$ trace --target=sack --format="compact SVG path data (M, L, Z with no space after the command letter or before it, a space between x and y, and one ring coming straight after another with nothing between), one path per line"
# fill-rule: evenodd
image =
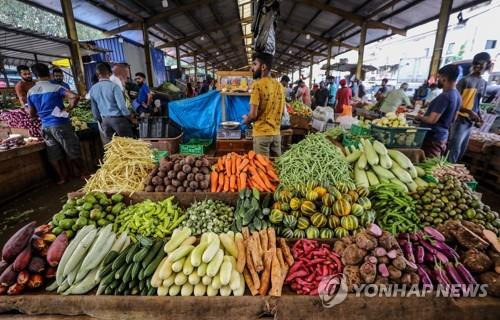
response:
M274 56L276 47L275 36L276 22L279 16L279 1L275 0L259 0L254 13L255 18L252 24L252 31L255 36L255 51L270 54Z

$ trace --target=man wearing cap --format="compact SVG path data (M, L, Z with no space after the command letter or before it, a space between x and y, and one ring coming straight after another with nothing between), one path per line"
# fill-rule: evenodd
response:
M461 93L462 103L457 119L451 131L448 153L449 151L448 160L452 163L458 162L466 151L472 127L474 125L481 128L482 122L479 106L482 97L486 91L487 83L481 76L483 73L491 68L492 64L490 55L486 52L482 52L475 55L473 59L470 73L459 81L457 85L457 90Z
M342 113L343 111L343 106L345 105L349 105L352 97L352 93L350 88L346 86L346 80L342 78L339 83L341 87L338 89L336 97L337 101L335 109L335 113Z

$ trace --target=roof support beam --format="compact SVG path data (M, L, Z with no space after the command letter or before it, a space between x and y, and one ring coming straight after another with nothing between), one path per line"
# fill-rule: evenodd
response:
M132 22L113 29L103 33L107 36L113 36L120 33L131 30L137 30L142 29L142 23L140 22Z
M438 23L433 50L430 66L429 74L428 78L433 77L437 75L441 59L446 36L449 19L452 10L453 0L442 0Z
M167 18L173 15L178 14L182 12L191 10L198 7L202 5L206 5L213 2L218 1L216 0L198 0L196 1L195 1L185 5L181 5L174 7L170 9L170 8L160 13L146 19L146 23L150 26L161 22Z
M304 30L299 29L291 26L282 22L279 22L280 26L291 31L297 33L305 35L309 34L311 38L315 39L315 40L325 44L327 45L331 43L332 45L345 47L352 50L357 50L357 47L343 43L333 39L327 39L317 35L310 33L309 33Z
M325 54L312 50L305 47L300 46L295 44L280 40L278 43L280 43L289 47L295 48L302 51L306 52L310 54L313 54L317 56L326 56Z
M363 23L360 38L360 43L358 51L358 59L356 67L356 78L357 80L361 80L362 74L362 70L364 54L365 42L366 44L367 25Z

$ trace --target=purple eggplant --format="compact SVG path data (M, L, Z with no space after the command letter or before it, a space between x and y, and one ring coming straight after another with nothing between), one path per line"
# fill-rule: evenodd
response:
M433 284L431 279L429 275L423 267L422 265L418 265L417 267L417 271L422 283L424 287L428 287L432 289L433 288Z
M459 259L459 256L457 252L453 249L443 242L439 241L432 241L431 243L434 248L435 248L447 256L448 258L453 259Z
M438 264L437 263L435 264L434 273L435 277L438 283L446 287L450 286L451 285L451 281L450 280L446 274L445 270Z
M419 245L416 249L417 254L416 257L416 262L420 264L424 263L424 259L425 253L424 247Z
M435 255L434 255L431 253L427 251L424 251L424 261L430 263L434 263L435 261Z
M426 234L430 236L435 240L443 242L445 241L445 239L444 235L437 230L429 226L427 226L423 229Z
M447 264L449 261L447 257L442 252L438 251L437 252L435 256L437 259L438 260L443 264Z
M437 250L436 248L432 246L432 245L422 238L420 238L419 241L420 244L428 251L434 255L436 254Z
M419 235L421 235L421 232L418 232L414 233L410 233L409 235L409 239L413 242L417 242L419 239Z
M451 279L454 284L465 284L464 280L462 278L451 262L449 262L445 264L445 266L446 270Z
M463 264L458 261L456 261L455 265L456 269L461 276L465 283L466 284L472 285L473 284L477 284L477 282L473 276L469 271Z
M409 241L407 241L402 245L403 247L403 251L407 259L412 262L415 263L415 258L411 244Z
M405 258L406 266L411 269L416 271L417 269L417 264L414 264L416 263L410 261Z

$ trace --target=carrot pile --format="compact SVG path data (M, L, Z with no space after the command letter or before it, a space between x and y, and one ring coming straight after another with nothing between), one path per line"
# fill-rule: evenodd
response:
M274 192L279 181L279 179L274 168L273 164L268 158L253 151L251 151L244 155L239 155L235 153L230 153L219 158L211 174L211 192L234 192L253 187L262 192Z
M242 272L246 283L253 297L258 294L262 295L281 296L283 285L289 269L294 264L294 259L288 246L284 238L278 238L280 247L277 247L277 241L274 227L265 230L255 231L250 234L248 227L243 227L242 230L243 239L236 239L236 244L238 248L237 266L236 268L238 272Z

